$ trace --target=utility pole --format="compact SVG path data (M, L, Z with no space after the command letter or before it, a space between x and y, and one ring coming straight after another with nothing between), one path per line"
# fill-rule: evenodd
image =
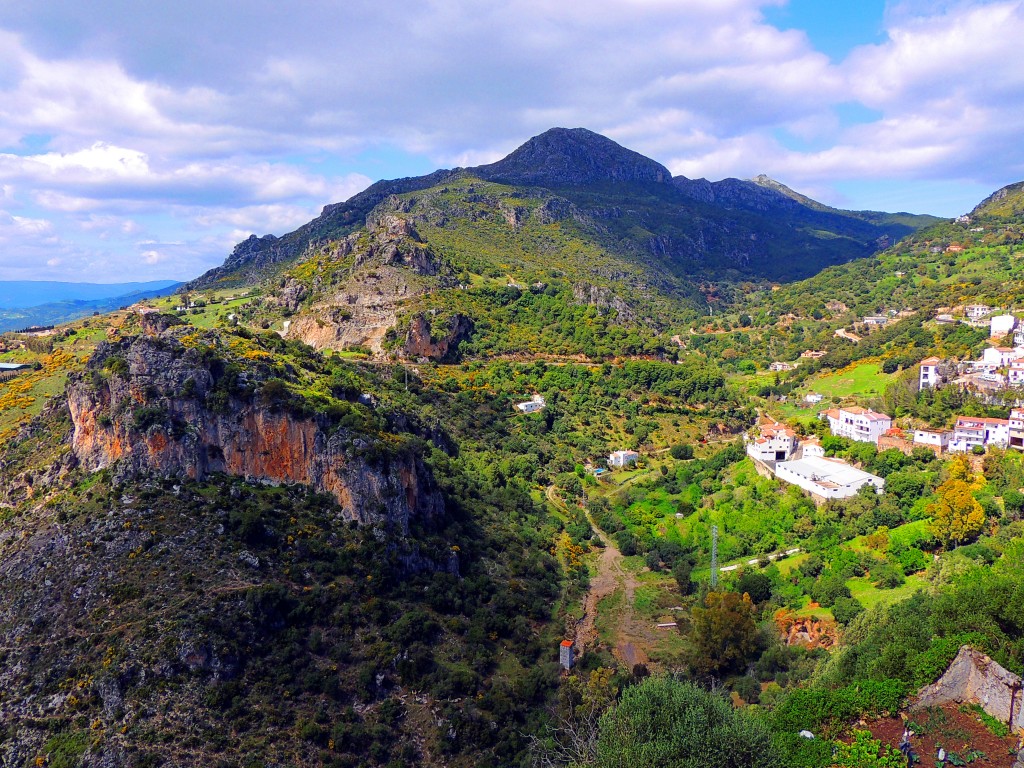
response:
M714 524L711 528L712 538L711 565L711 578L710 583L713 590L717 588L718 582L718 526Z

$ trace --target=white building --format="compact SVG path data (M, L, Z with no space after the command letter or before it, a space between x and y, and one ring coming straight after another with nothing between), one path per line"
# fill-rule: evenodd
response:
M869 442L877 444L879 437L891 428L892 420L888 415L858 406L853 406L846 408L834 409L824 412L829 421L831 434L862 442Z
M793 370L798 366L794 363L791 363L779 361L774 361L769 366L769 371L776 372L789 371Z
M797 448L796 432L781 423L764 420L759 425L759 431L757 437L752 439L747 439L746 452L751 457L764 462L784 461L790 458Z
M1008 370L1007 381L1010 386L1021 386L1024 382L1024 360L1018 360L1010 363Z
M983 304L977 304L973 305L969 305L965 307L965 313L968 318L972 320L976 320L981 318L990 313L993 309L988 306Z
M797 486L822 499L842 499L855 495L860 487L870 483L880 492L884 485L884 479L858 469L839 459L811 456L799 460L782 462L775 465L775 472L778 479Z
M811 393L805 394L804 401L809 404L815 404L820 403L823 399L823 395L816 393Z
M997 338L1003 337L1015 330L1017 323L1017 318L1011 314L993 316L990 320L990 337Z
M938 386L940 382L939 367L941 360L937 357L928 357L921 361L920 365L919 380L919 389L933 388Z
M926 446L941 452L947 451L953 434L950 430L918 429L914 431L913 442L916 445Z
M610 467L623 468L637 462L639 458L639 453L629 450L613 451L608 458L608 464Z
M1019 450L1024 450L1024 409L1015 408L1011 410L1010 417L1008 421L1009 427L1009 446Z
M524 413L534 413L542 410L546 405L546 399L541 395L534 395L530 400L516 405L515 408Z
M1013 340L1014 346L1019 348L1024 346L1024 325L1020 325L1014 332L1014 336Z
M972 365L976 369L983 369L989 371L995 371L995 369L1007 367L1012 362L1018 359L1022 356L1022 352L1016 348L1008 347L989 347L984 351L980 360L974 361Z
M1009 421L1004 419L977 417L959 416L954 429L954 433L949 445L949 452L969 452L976 446L984 446L993 445L1005 448L1009 443Z
M824 457L824 450L821 444L820 439L816 436L811 436L800 442L800 450L802 458L817 457Z

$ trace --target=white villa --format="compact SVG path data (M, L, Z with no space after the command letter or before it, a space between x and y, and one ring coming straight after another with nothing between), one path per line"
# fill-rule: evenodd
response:
M1017 324L1017 318L1011 314L993 316L990 320L990 337L995 338L1000 338L1005 336L1015 329Z
M753 458L766 462L784 461L791 457L797 446L796 433L785 425L765 419L759 425L759 433L757 437L752 439L745 437L746 443L746 453Z
M543 410L546 405L546 399L541 395L533 395L531 400L518 404L514 407L521 412L527 414L537 412Z
M877 444L879 437L891 428L892 420L890 416L858 406L852 406L847 408L831 409L823 413L829 421L831 434L862 442L869 442Z
M916 445L926 446L931 448L937 452L944 452L949 449L949 445L953 435L952 431L946 430L918 429L914 431L913 442Z
M968 452L976 446L982 446L995 445L1001 447L1005 447L1009 444L1010 434L1009 420L992 418L959 416L957 420L949 447L949 452Z
M619 450L611 453L608 458L607 462L610 467L619 468L623 468L637 462L639 458L639 453L629 450Z
M1024 409L1015 408L1011 410L1008 422L1009 428L1009 447L1021 450L1024 450Z
M933 388L938 386L940 382L939 366L941 362L940 358L934 356L923 359L920 364L919 381L919 389Z

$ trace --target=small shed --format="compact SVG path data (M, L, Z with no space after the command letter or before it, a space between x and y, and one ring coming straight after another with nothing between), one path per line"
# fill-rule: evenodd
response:
M566 639L562 641L560 645L560 653L559 657L560 665L566 670L571 670L574 664L574 641Z

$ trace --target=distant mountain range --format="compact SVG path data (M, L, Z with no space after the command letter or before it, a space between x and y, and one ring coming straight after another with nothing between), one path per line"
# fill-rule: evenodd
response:
M181 283L168 280L106 284L49 281L0 281L0 332L14 330L35 325L49 325L73 320L97 312L106 312L143 299L172 293Z

